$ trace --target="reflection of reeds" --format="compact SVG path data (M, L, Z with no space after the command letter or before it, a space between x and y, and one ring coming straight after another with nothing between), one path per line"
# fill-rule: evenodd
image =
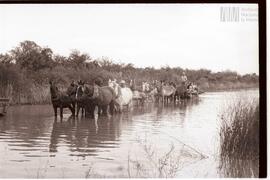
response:
M201 156L195 152L190 151L190 149L186 149L184 144L182 147L177 147L172 144L164 149L162 150L156 147L154 143L147 140L138 139L138 148L130 149L128 153L127 160L127 166L121 168L128 171L123 171L116 175L112 175L100 174L96 172L92 164L86 172L85 178L172 178L177 177L177 173L181 171L185 167L201 160ZM141 156L136 156L138 152Z
M163 152L158 150L155 145L151 143L147 140L138 140L138 141L142 148L144 155L140 157L132 156L130 153L128 156L128 174L129 178L172 178L176 177L178 172L183 168L197 161L201 160L200 155L189 150L185 148L184 144L180 149L175 147L173 143L167 150Z
M258 102L246 102L242 100L238 100L237 103L230 106L226 113L223 113L222 118L222 123L220 133L220 147L221 169L224 171L224 175L230 177L258 177L259 169L259 107Z

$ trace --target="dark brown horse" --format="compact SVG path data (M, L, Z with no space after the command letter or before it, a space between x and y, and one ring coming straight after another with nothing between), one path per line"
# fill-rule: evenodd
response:
M67 89L67 92L66 92L68 96L72 99L72 105L75 110L76 108L76 93L78 86L79 85L75 84L74 80Z
M50 80L50 85L51 101L54 109L55 117L57 117L57 108L60 108L60 116L62 119L63 115L63 108L69 108L71 110L73 117L75 114L75 109L73 105L74 104L74 100L66 93L60 92L60 91L56 85L51 81Z
M189 92L188 94L187 87L185 84L186 83L182 83L182 84L176 87L176 90L174 98L174 102L179 101L181 100L179 99L189 99L191 96Z
M174 102L179 101L181 100L179 99L185 98L187 95L187 93L185 85L179 85L181 86L177 86L176 89L175 95L174 98Z
M78 85L76 89L76 93L75 97L76 99L77 109L76 116L78 116L81 109L82 114L83 115L81 116L86 115L85 109L87 101L86 100L86 96L85 98L84 93L86 88L84 84L85 84L84 82L80 81L79 80Z

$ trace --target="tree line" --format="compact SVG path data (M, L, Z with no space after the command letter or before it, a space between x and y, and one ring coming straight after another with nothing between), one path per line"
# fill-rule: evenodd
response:
M132 79L138 87L142 81L151 81L156 80L171 81L180 84L180 77L183 71L187 74L188 80L197 83L200 88L206 91L213 90L225 90L243 88L258 87L259 76L254 73L250 74L240 75L236 72L231 71L215 72L205 69L194 70L177 67L172 68L167 66L157 69L153 67L139 68L135 67L132 63L117 63L107 57L103 57L95 59L86 53L82 53L77 50L72 50L69 56L65 56L54 54L52 49L48 47L43 47L32 41L24 41L8 52L4 54L0 54L0 86L1 84L0 96L10 96L14 104L28 103L32 104L39 103L46 103L50 102L48 83L50 79L54 80L63 89L67 87L72 80L82 80L92 84L98 77L105 86L109 79L115 79L128 81Z

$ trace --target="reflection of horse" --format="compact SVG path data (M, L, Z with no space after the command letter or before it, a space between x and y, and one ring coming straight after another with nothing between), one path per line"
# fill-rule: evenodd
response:
M99 153L99 149L107 146L111 148L113 147L117 147L117 143L123 129L130 127L126 124L131 123L124 114L119 114L109 117L102 117L97 120L92 120L82 117L78 121L74 121L74 119L70 117L67 121L61 122L54 122L51 134L49 149L50 152L58 152L59 144L63 141L68 142L64 144L68 149L72 155L84 157L85 156L92 156ZM122 119L125 118L125 120Z
M130 88L124 87L125 88L118 87L119 89L119 94L116 96L118 96L116 100L115 101L116 106L118 107L120 112L122 112L123 106L127 106L128 110L132 102L133 94Z
M75 110L73 104L74 102L72 98L65 93L59 91L59 90L51 80L50 82L50 86L51 100L53 105L55 116L57 116L57 108L60 108L60 116L62 119L63 115L63 108L69 108L71 111L73 116L74 114L75 116Z

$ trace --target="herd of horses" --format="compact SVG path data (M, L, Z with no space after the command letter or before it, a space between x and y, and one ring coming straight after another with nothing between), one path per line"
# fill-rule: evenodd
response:
M126 106L128 110L132 105L135 100L137 103L143 105L147 101L167 103L174 102L174 103L179 102L183 99L187 99L199 95L198 89L192 89L186 84L182 84L177 86L174 84L157 83L149 90L147 92L138 90L123 84L120 85L114 81L109 81L107 86L101 86L95 83L91 84L86 84L85 82L79 81L76 83L72 82L66 91L60 91L55 82L50 81L50 86L51 100L53 107L55 116L57 116L57 109L60 108L60 117L63 117L63 108L69 108L72 113L72 116L78 116L81 110L81 115L88 116L94 118L95 113L97 110L98 115L105 115L117 113L123 111L123 107Z

